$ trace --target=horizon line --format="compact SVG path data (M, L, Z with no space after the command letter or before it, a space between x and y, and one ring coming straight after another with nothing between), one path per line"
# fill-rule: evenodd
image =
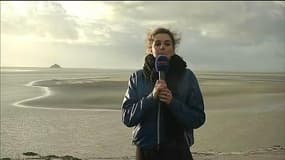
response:
M64 67L58 68L42 67L36 66L38 67L32 66L0 66L0 68L34 68L51 69L94 69L111 70L134 70L143 69L141 68L116 68L98 67ZM196 70L189 68L194 72L237 72L237 73L241 72L246 73L257 73L255 72L262 73L285 73L285 69L284 71L268 71L250 70L245 71L243 70L231 70L213 69L207 69L209 70L203 69L194 69Z

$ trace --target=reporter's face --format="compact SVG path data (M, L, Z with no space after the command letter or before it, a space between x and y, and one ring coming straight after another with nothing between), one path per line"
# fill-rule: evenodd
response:
M169 35L165 33L155 34L154 39L152 44L152 48L151 50L154 57L157 57L159 55L164 55L168 57L169 60L171 56L174 55L174 50L173 43Z

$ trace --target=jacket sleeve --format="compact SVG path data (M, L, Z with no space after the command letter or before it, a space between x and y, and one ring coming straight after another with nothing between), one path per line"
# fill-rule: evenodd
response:
M204 110L204 104L202 94L197 80L194 74L191 71L191 80L188 82L194 84L191 84L192 88L190 87L188 92L189 92L188 96L185 103L177 99L173 98L169 106L170 109L180 123L187 129L196 129L203 125L205 123L206 117Z
M130 77L129 81L128 82L128 87L123 100L121 110L122 108L122 120L124 124L128 127L132 127L135 126L142 121L143 117L147 111L154 107L155 105L155 101L153 97L152 93L144 97L139 97L137 92L138 88L137 86L138 82L137 74L133 73Z

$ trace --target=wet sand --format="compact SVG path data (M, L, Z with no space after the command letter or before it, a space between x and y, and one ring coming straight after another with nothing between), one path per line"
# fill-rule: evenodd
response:
M191 148L195 159L202 160L236 160L240 159L249 160L253 159L262 160L274 159L278 160L285 159L285 97L285 78L284 74L238 74L199 74L198 76L205 102L205 109L207 116L207 120L205 125L195 131L195 144ZM70 115L68 110L77 109L81 110L80 112L88 111L88 117L94 117L98 123L93 124L95 134L90 137L97 146L87 146L95 148L91 155L78 153L71 155L84 159L121 159L134 159L134 147L131 143L131 133L132 129L123 126L120 120L121 118L120 108L123 96L126 90L128 77L121 77L119 78L107 78L103 79L93 78L54 79L39 81L33 81L29 86L41 89L42 94L38 96L22 100L15 103L16 106L42 110L41 109L60 110ZM76 117L76 112L71 113ZM58 153L66 152L65 149ZM52 153L57 154L53 150ZM73 125L80 125L80 123Z

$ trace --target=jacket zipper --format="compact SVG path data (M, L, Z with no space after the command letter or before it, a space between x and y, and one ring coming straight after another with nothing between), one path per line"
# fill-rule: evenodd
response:
M160 111L161 103L162 102L158 101L158 105L157 120L157 150L159 150L160 138Z

